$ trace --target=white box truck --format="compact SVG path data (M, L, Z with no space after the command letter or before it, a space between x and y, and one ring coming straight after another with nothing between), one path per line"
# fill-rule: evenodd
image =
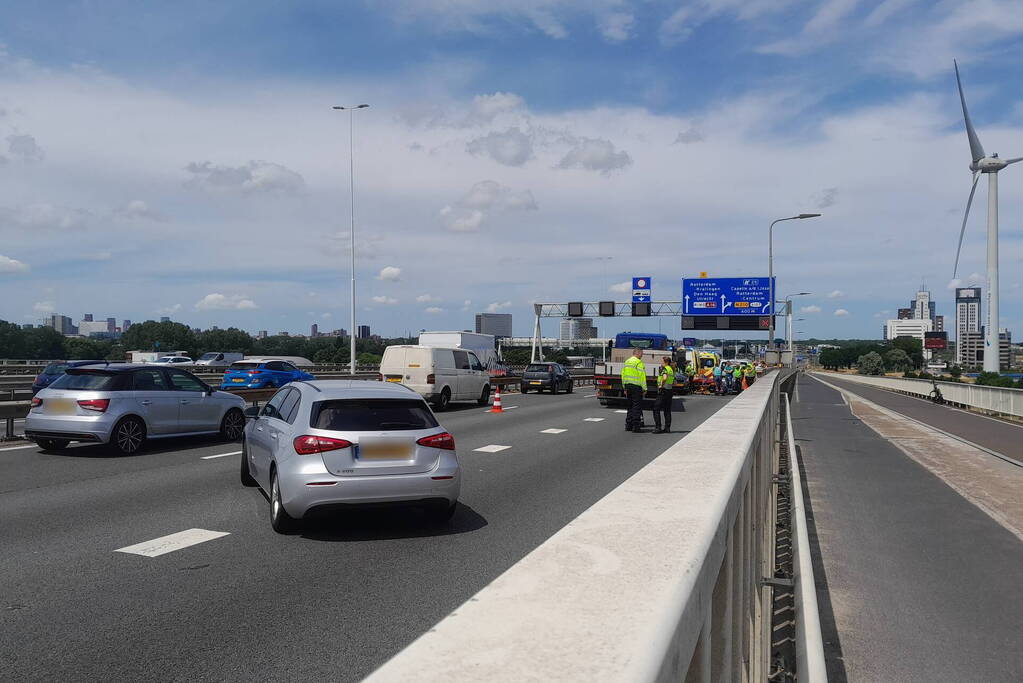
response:
M428 347L465 349L473 352L484 367L489 373L501 365L496 350L496 340L494 335L483 334L460 331L431 331L421 333L419 337L419 345Z

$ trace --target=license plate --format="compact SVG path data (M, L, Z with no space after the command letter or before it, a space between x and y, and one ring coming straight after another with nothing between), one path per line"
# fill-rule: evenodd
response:
M230 381L237 383L242 383L246 381L242 378L235 378Z
M47 414L54 415L74 415L76 412L76 401L69 399L53 398L44 400L44 405Z
M389 377L385 380L388 382L394 382L396 383L401 382L402 378L398 377Z
M410 441L403 439L399 440L382 438L365 438L360 440L356 454L359 460L410 460L413 456L413 446Z
M539 385L543 382L539 381L531 381L530 384L533 385Z

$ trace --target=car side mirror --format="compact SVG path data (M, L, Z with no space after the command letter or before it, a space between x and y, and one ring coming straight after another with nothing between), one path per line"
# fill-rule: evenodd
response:
M249 419L253 419L258 418L261 409L257 406L252 406L246 408L243 412L245 417Z

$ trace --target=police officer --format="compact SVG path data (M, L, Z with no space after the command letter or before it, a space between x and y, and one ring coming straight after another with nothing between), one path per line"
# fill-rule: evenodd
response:
M657 396L654 403L653 412L655 427L653 434L670 433L671 419L671 411L673 396L673 390L675 379L670 357L665 356L663 360L663 365L658 369L657 382ZM664 417L664 428L662 429L661 413Z
M625 427L626 431L640 433L642 424L642 403L647 383L644 363L641 359L643 350L635 347L630 358L626 360L621 371L621 380L628 402L628 409Z

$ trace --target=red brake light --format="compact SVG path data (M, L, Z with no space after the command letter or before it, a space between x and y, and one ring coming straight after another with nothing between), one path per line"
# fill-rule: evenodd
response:
M427 377L426 383L429 384L435 384L436 380L435 378L435 374L429 374Z
M42 405L43 401L42 399L35 397L34 396L31 400L31 408L34 408L39 406Z
M301 455L308 455L341 449L350 447L352 443L346 440L320 436L314 436L306 435L295 438L293 442L294 447L297 453Z
M78 405L84 409L97 412L104 412L107 410L109 403L109 399L90 399L86 400L81 400L77 401Z
M428 447L447 450L455 450L455 442L453 436L449 433L445 432L443 433L420 438L416 443L423 446Z
M378 376L377 381L379 381L383 382L384 380L384 376L382 373L378 373Z
M43 375L41 374L35 378L34 383L38 384L39 383L43 380Z
M253 375L261 374L263 372L260 370L251 370L246 374Z

